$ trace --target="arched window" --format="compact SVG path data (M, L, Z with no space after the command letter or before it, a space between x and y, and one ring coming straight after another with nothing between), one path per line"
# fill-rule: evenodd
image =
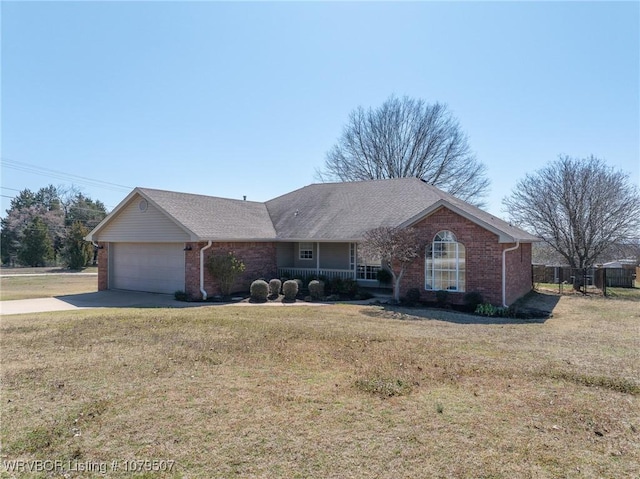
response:
M440 231L435 236L432 243L427 248L425 258L425 290L443 290L465 292L465 248L463 244L457 242L455 235L450 231Z

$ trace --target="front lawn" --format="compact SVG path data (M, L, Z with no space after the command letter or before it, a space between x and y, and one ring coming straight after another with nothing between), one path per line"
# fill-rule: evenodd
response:
M50 274L39 276L21 275L17 274L0 278L0 301L52 297L64 295L85 293L97 291L98 284L97 275L81 275L70 273L64 273L62 274Z
M175 460L173 470L142 477L355 477L638 477L640 473L640 359L638 355L639 303L620 299L568 296L560 298L552 318L542 322L497 322L451 312L439 314L440 321L426 311L392 310L377 306L205 306L201 308L92 310L2 317L0 343L2 366L2 460L60 460L65 464L88 463L120 464L117 472L109 470L108 477L136 477L123 470L124 460ZM70 477L96 477L95 473L72 473Z

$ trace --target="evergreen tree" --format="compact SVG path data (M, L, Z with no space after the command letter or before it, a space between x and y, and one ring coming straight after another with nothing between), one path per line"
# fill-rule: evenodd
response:
M68 248L67 240L70 234L73 224L77 221L89 230L96 226L107 214L105 206L102 202L85 196L74 187L67 189L50 185L40 189L35 193L28 189L23 190L12 200L6 216L0 221L0 250L2 262L6 264L12 264L17 258L20 263L25 256L20 251L24 249L23 244L27 238L27 230L31 225L34 218L39 217L47 227L49 239L53 249L53 253L50 260L57 260L60 255L68 262L66 248Z
M63 241L64 246L62 252L63 258L66 265L71 269L77 270L86 266L91 260L93 256L93 246L83 238L90 232L80 221L75 221L67 231L66 235Z
M65 221L65 225L70 226L77 221L81 222L87 229L93 229L107 215L105 206L101 201L97 200L95 201L90 198L85 196L81 193L77 193L70 202L68 206Z
M23 264L30 266L45 266L47 262L53 258L53 247L47 226L41 217L35 216L29 223L24 233L24 237L20 245L17 253L19 261Z

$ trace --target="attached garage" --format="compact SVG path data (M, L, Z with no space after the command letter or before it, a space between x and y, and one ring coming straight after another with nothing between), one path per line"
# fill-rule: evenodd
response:
M173 294L178 291L184 292L189 298L200 299L216 293L219 285L203 265L215 251L220 251L220 245L224 245L224 255L229 251L239 251L247 269L241 283L242 289L257 277L276 272L275 243L276 233L265 203L188 194L144 188L136 188L99 224L84 238L93 243L98 250L98 290L109 289Z
M185 287L185 257L183 243L110 243L109 248L109 289L115 289L172 294L176 291L183 291Z

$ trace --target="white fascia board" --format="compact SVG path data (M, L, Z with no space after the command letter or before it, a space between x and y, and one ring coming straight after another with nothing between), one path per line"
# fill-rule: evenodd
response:
M191 242L201 241L198 236L180 222L174 217L168 213L138 187L136 187L88 234L84 239L88 241L95 241L94 235L95 237L99 231L116 218L120 211L128 205L136 195L139 195L168 217L173 222L180 228L188 234Z
M475 216L453 205L445 200L441 199L415 216L401 224L400 227L409 227L428 216L429 216L437 210L442 207L446 208L463 217L498 236L498 243L514 243L519 239L525 242L530 242L530 239L516 238L508 234L496 227L487 223Z
M236 242L240 243L245 242L276 242L281 241L275 238L238 238L228 237L230 238L222 237L199 237L193 241L203 242L210 241L214 243Z
M315 242L324 243L345 243L360 242L364 238L359 238L355 239L351 238L341 239L326 239L304 238L278 238L270 241L281 242L279 243L290 242L312 242L317 243Z
M93 229L84 239L88 241L94 241L93 236L101 230L105 226L113 220L120 210L124 208L138 191L137 192L138 188L134 188L103 220L97 225Z

